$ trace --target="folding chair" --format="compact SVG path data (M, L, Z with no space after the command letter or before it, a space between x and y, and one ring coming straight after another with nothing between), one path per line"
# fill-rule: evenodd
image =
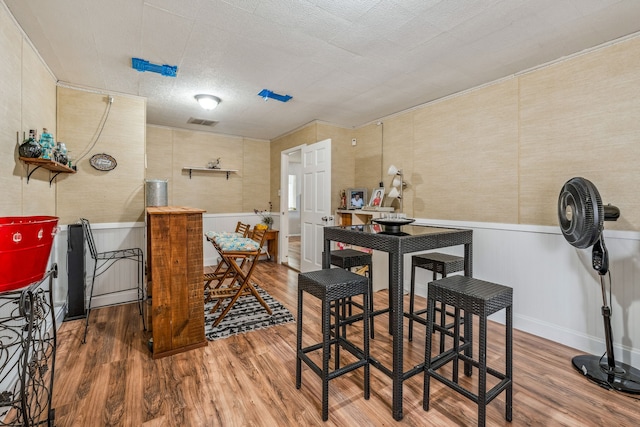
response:
M251 238L223 237L214 238L212 242L226 264L230 266L233 271L230 284L226 286L220 286L209 290L209 298L218 300L210 312L215 313L225 300L230 300L222 312L214 322L212 326L216 327L229 312L238 299L242 296L253 295L271 316L272 312L268 305L259 294L251 282L251 277L261 254L267 229L255 229Z
M91 256L94 261L94 266L90 292L89 303L86 314L85 329L82 344L86 343L86 339L95 286L95 279L106 271L117 262L121 260L131 260L138 263L138 269L137 274L138 282L136 288L130 288L97 295L100 296L128 290L137 289L138 293L138 302L140 314L143 315L142 306L144 294L143 283L143 251L139 248L118 249L112 251L98 252L96 248L89 220L84 218L80 218ZM143 329L147 330L143 316Z
M213 272L204 274L204 282L205 280L204 290L211 289L211 282L215 280L217 281L216 285L212 288L218 288L222 282L233 274L233 269L227 264L223 258L221 258ZM213 243L213 239L217 237L226 237L230 236L243 237L243 238L248 236L250 229L250 225L238 221L235 232L231 233L227 232L209 232L205 233L205 236L209 241Z

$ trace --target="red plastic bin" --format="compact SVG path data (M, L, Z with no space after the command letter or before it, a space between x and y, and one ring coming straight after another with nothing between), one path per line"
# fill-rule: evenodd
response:
M58 217L48 216L26 216L24 217L0 217L0 292L14 290L41 280L44 276L49 258L54 237L57 231Z

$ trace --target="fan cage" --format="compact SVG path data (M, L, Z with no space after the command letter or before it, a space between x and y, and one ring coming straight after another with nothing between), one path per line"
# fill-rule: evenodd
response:
M567 241L575 247L583 249L594 245L599 239L603 229L603 221L604 217L601 197L595 185L585 178L577 177L568 181L562 188L559 196L558 207L558 214L561 231Z

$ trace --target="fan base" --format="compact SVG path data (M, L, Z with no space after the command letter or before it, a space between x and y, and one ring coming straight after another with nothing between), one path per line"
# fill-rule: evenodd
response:
M640 394L640 370L623 363L616 362L613 371L608 365L605 358L592 355L581 355L573 357L572 363L575 368L589 379L601 386L605 388L633 394Z

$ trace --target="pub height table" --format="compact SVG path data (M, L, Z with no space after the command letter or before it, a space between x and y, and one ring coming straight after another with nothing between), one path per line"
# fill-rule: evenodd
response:
M392 369L385 366L372 355L369 362L392 379L392 412L395 420L401 420L403 416L402 400L403 381L423 371L424 362L404 372L403 361L403 293L403 259L405 254L452 246L464 245L464 275L472 278L472 230L413 225L406 225L383 231L379 225L348 225L324 227L324 245L323 268L330 268L330 260L331 242L340 242L389 253L389 292L391 297L390 318L390 332L393 336L392 351ZM464 321L464 336L472 340L471 321ZM465 374L471 375L471 366L465 366ZM471 357L471 347L467 354Z

